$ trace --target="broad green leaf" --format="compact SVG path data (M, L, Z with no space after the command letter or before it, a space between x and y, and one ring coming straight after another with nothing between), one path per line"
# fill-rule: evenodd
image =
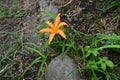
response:
M102 64L103 62L101 60L96 63L98 64Z
M90 61L87 63L87 67L91 69L98 69L97 63L94 61Z
M85 46L84 49L86 51L88 51L90 48L90 46Z
M98 66L96 65L91 65L91 68L94 69L98 69Z
M106 64L104 63L102 63L101 66L102 69L105 70L106 70Z
M103 61L106 61L108 58L109 57L103 57Z
M112 61L108 60L106 61L105 62L108 67L114 67L114 65Z
M85 56L86 57L90 56L91 52L91 50L88 50Z
M94 56L97 56L99 54L98 50L94 49L91 50L93 51L91 51Z

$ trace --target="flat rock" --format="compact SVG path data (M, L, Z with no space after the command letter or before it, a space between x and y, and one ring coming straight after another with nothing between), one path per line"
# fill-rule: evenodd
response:
M75 64L73 59L66 55L65 55L63 59L61 58L63 57L59 56L53 59L48 66L48 71L47 71L45 76L46 78L46 80L80 80L80 73L77 71L73 71L74 70L77 68L77 65ZM72 71L74 72L71 74L70 74Z

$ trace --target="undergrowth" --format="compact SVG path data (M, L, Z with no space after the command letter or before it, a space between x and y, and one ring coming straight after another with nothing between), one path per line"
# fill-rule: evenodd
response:
M77 60L78 64L82 60L83 65L79 66L77 69L78 71L83 70L84 70L85 74L87 71L87 75L85 79L86 80L119 80L120 78L120 76L114 72L115 65L116 67L117 65L111 60L110 60L108 56L101 56L102 52L107 49L111 51L115 51L116 53L120 54L120 37L118 34L109 32L102 33L90 34L84 33L77 30L76 30L74 26L69 24L69 27L66 28L62 27L61 29L65 32L66 36L67 39L62 39L60 35L56 35L52 42L49 45L47 39L49 34L36 34L38 35L42 38L45 38L45 41L44 41L42 46L40 46L32 42L25 41L24 37L25 37L23 33L19 34L16 30L16 32L7 32L1 31L0 34L4 35L5 36L10 36L2 43L0 51L0 76L2 76L2 79L5 80L20 80L25 79L26 76L33 73L36 75L35 78L37 80L45 80L45 72L48 66L47 65L50 61L49 57L52 55L57 56L61 54L62 56L67 55L71 56L74 59L74 61L76 56L80 56L80 61L79 60ZM15 5L10 8L7 15L6 16L6 11L4 7L1 7L0 10L0 18L9 17L13 17L14 15L17 17L22 17L27 13L21 10L17 10L16 6ZM111 0L101 9L105 12L110 9L114 7L116 8L116 7L120 6L118 0L112 1L114 0ZM36 56L33 58L32 56L30 61L21 62L21 60L25 57L22 56L27 56L29 55ZM55 16L56 15L51 12L47 12L43 12L49 16L50 16L51 20L54 20ZM48 25L44 24L40 24L42 25L38 25L37 28L38 30ZM11 37L15 38L14 39L14 42L10 43L8 43L8 39ZM19 57L22 57L21 59L19 60ZM44 21L44 19L40 19L43 21ZM35 68L34 70L34 67L37 67L37 69ZM27 63L28 64L23 64L23 63ZM104 0L100 0L102 1Z

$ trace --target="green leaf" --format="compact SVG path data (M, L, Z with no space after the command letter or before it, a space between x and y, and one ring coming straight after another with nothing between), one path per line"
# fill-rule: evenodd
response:
M90 56L91 52L90 46L85 46L84 49L86 53L85 56L86 57Z
M116 7L116 8L120 6L120 1L118 0L109 0L107 4L103 7L103 10L106 11L114 7Z
M49 16L50 18L54 19L56 15L54 12L48 11L40 11L43 13Z
M85 46L84 49L86 51L88 51L90 48L90 46Z
M105 70L106 70L106 64L104 63L102 63L101 66L102 69Z
M33 52L37 53L43 58L45 58L45 54L36 49L29 47L26 46L25 48Z
M4 7L0 7L0 18L4 18L6 15L6 9Z
M89 61L88 60L87 67L90 69L98 69L98 67L96 61L91 61L93 60Z
M108 67L114 67L114 65L112 61L108 60L106 61L105 62Z
M101 60L96 63L98 64L102 64L103 62Z
M102 58L104 62L105 61L109 58L107 57L104 57Z
M30 66L26 67L26 68L19 78L16 80L21 80L21 79L30 68L35 64L41 62L41 58L39 57L37 58L28 65Z
M88 50L85 56L86 57L90 56L91 52L91 50Z
M94 69L98 69L98 66L96 65L91 65L91 68Z
M97 56L99 54L98 50L94 49L91 50L93 51L91 51L94 56Z
M15 16L18 18L24 17L26 14L27 13L23 10L19 10L17 11Z

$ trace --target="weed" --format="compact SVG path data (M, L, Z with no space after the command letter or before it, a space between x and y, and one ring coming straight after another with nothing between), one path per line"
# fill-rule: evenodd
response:
M4 17L6 17L5 13L6 15L6 9L4 7L0 7L0 19Z
M84 57L87 63L86 64L87 67L92 70L92 73L96 73L94 71L98 70L102 70L101 69L106 72L107 71L106 68L108 67L113 68L114 67L114 63L110 60L109 61L108 57L102 57L98 56L100 55L100 52L98 51L105 49L105 48L109 49L107 48L112 48L112 49L116 48L120 49L120 45L118 44L109 44L107 43L109 40L114 42L118 42L116 41L120 40L120 37L116 35L114 35L110 33L104 34L106 33L102 34L98 33L98 35L97 33L95 37L94 37L92 42L90 46L85 46L84 50L85 52L83 53L85 53ZM93 76L96 80L96 78L99 79L95 76L97 76L97 74L95 74ZM113 79L109 79L105 78L108 80L112 80ZM97 44L102 44L100 45ZM89 60L88 58L89 56Z
M7 17L13 17L14 16L16 11L17 11L17 6L18 5L14 4L9 8Z
M13 17L20 18L25 16L26 14L26 12L20 8L18 4L20 4L18 2L14 0L12 4L8 9L5 7L0 7L0 18L5 18L6 17L10 18Z
M75 56L81 56L81 58L84 64L84 66L80 66L72 72L70 74L74 73L77 70L81 70L88 71L90 80L119 80L120 78L114 73L110 72L110 70L113 70L115 65L107 56L101 56L101 51L105 50L103 49L108 49L113 50L119 53L120 53L120 36L114 33L108 33L86 34L81 32L75 29L74 28L72 25L69 25L69 28L67 28L61 27L61 30L65 32L66 32L67 36L64 35L66 34L60 33L59 33L60 35L56 35L54 39L50 39L49 42L50 43L52 44L48 44L48 40L45 39L45 41L42 46L40 46L34 43L30 42L26 42L24 39L24 34L20 34L19 36L18 32L12 32L14 33L8 32L2 32L1 34L12 36L14 36L14 38L15 42L12 44L7 43L7 38L4 42L1 47L0 52L2 53L4 52L5 54L0 56L0 75L1 73L3 77L9 77L7 76L14 77L11 79L16 79L20 80L26 76L27 74L31 74L32 72L36 72L36 79L45 79L46 63L51 62L47 60L49 59L48 58L52 53L53 51L55 54L55 56L61 54L63 58L66 54L72 57L73 58L75 58ZM9 14L6 14L6 10L4 7L0 8L0 18L7 17L22 17L26 15L26 12L22 10L17 10L18 6L14 4L9 8L8 13ZM21 67L20 63L24 64L25 62L24 63L20 62L14 58L18 55L22 55L23 56L28 55L27 52L30 55L35 54L36 56L34 59L32 56L32 60L24 66L23 65L22 67L23 71L19 72L20 71L16 72L19 74L15 75L12 75L13 72L19 70L18 68ZM120 4L116 2L119 0L112 1L114 0L110 0L108 6L103 8L103 11L106 11L114 7L118 7L119 5ZM67 24L61 22L59 26L58 25L59 19L57 19L54 21L58 20L58 22L55 22L55 24L51 24L51 22L48 22L46 23L52 27L55 27L55 26L52 25L56 25L59 27ZM46 11L42 13L44 13L46 14L50 17L53 22L55 17L55 14L51 12ZM100 19L100 24L102 24L101 27L103 27L107 24L106 23L103 19ZM89 18L93 15L89 14L84 14L83 17L86 18L91 19ZM40 24L42 25L38 25L37 28L38 30L43 27L47 25L43 24ZM39 32L51 32L51 29L50 31L48 30L46 31L45 29L42 31ZM54 33L57 34L58 33L56 29L56 28L54 28L55 30L56 31L53 30ZM37 66L37 71L34 69L33 68L36 64ZM42 33L42 38L44 38L47 36L43 34ZM90 0L88 1L92 2L95 0ZM66 14L67 18L68 17L70 16ZM41 21L44 21L44 19L41 19ZM62 39L66 37L66 40ZM59 17L57 18L60 18L60 15L58 15ZM5 47L8 45L9 45L9 47ZM59 37L62 36L63 38ZM48 51L45 50L48 49ZM31 73L28 72L31 71ZM53 37L52 38L54 37L52 34ZM17 64L17 68L16 67ZM19 65L20 65L19 67L18 66Z
M110 1L105 1L106 3L104 7L101 9L105 12L109 10L109 9L114 8L120 7L120 1L118 0L108 0Z
M18 10L16 13L15 17L20 18L26 16L26 12L23 10Z

